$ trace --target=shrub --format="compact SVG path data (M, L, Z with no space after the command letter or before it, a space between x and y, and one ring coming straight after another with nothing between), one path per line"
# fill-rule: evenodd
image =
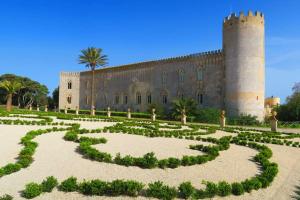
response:
M78 140L78 136L77 133L73 132L74 131L70 131L66 133L64 137L65 140L70 141L74 141Z
M6 194L2 196L0 196L0 200L13 200L13 197L7 194Z
M244 192L244 188L242 184L240 183L232 183L231 188L232 186L232 194L236 195L239 196L237 195L242 195Z
M191 182L183 182L185 183L181 183L178 189L179 191L180 198L181 197L185 199L187 199L191 196L192 196L195 190L196 189L192 186Z
M169 200L176 198L177 192L175 188L164 185L163 184L162 182L158 181L157 182L151 183L147 186L149 186L147 190L146 189L146 194L148 197L152 197L160 199Z
M25 186L25 190L22 192L22 196L28 199L31 199L38 196L42 193L42 189L41 185L40 185L36 183L30 183Z
M73 177L71 177L67 179L62 182L59 186L59 190L66 192L72 192L77 190L78 188L77 182L77 178Z
M86 195L96 195L100 196L106 194L108 189L108 183L98 180L94 180L90 181L84 181L83 183L79 184L79 192Z
M136 165L141 167L144 168L155 168L158 164L158 160L155 156L153 152L149 153L148 153L143 156L143 158L136 159L135 162Z
M220 182L218 184L218 195L221 196L227 196L231 194L231 185L228 183L224 181Z
M168 159L163 159L158 161L158 166L163 169L165 169L168 165Z
M8 164L2 168L4 173L5 174L9 174L19 171L21 169L21 165L19 164Z
M120 155L120 153L118 153L115 158L114 160L116 164L128 166L130 166L134 165L134 158L132 156L128 155L126 155L126 156L122 158Z
M111 182L109 190L110 194L111 195L115 196L120 195L137 196L139 193L143 188L144 187L143 184L140 183L135 181L129 181L117 180L113 180L115 181Z
M211 198L215 196L216 194L217 196L218 191L218 187L215 183L211 182L205 182L206 186L206 191L205 189L207 196L207 197Z
M181 162L182 161L176 158L171 157L169 158L168 159L168 167L173 168L178 168L176 167L180 166Z
M46 180L43 180L42 184L41 182L42 191L45 192L51 192L58 184L58 183L57 179L52 176L48 177L47 176Z

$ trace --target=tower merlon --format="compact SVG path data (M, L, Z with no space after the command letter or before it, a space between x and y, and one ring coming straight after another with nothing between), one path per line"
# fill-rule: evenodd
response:
M242 10L241 13L240 11L238 16L236 13L231 13L229 16L225 17L223 23L224 27L231 26L235 24L246 23L260 24L264 24L264 16L262 12L258 11L256 11L253 15L253 12L249 10L246 16Z

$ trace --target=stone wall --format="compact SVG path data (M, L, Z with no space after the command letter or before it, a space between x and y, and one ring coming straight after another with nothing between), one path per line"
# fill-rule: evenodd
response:
M219 108L223 107L224 85L224 64L222 51L215 51L198 54L194 54L186 56L134 64L107 68L96 70L95 83L96 102L95 107L99 110L105 109L109 106L114 110L125 111L129 107L135 111L146 111L150 104L158 104L165 108L169 108L173 100L181 97L194 99L200 104L198 106ZM89 109L91 96L91 72L81 72L80 79L80 109ZM164 104L164 98L168 101ZM151 97L151 103L148 101Z

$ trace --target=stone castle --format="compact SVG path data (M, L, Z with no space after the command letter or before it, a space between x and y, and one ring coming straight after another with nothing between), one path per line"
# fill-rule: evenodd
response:
M113 110L124 111L130 108L134 111L146 111L150 104L158 104L168 109L174 99L183 98L192 98L197 102L199 107L209 107L226 110L228 116L237 116L241 114L248 114L257 116L259 120L263 120L264 116L265 81L265 52L264 29L264 15L259 12L252 13L250 10L246 15L242 12L238 15L232 14L224 19L223 24L223 47L219 50L200 53L177 57L104 68L95 71L95 106L97 110L105 110L108 106ZM90 109L91 93L91 71L85 71L83 72L62 72L60 75L60 86L59 109L74 109L77 107L81 109Z

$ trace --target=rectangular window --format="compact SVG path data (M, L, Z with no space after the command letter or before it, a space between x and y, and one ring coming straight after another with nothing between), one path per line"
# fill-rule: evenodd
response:
M89 103L89 99L87 95L85 101L86 101L86 105L90 104Z
M197 97L198 104L201 104L199 105L203 104L203 94L198 94Z
M129 97L125 96L124 97L123 103L126 105L128 102L128 98Z
M148 94L147 99L148 104L151 104L152 101L151 96L150 94L149 96Z
M202 81L203 79L203 69L197 69L197 79L198 81Z
M115 104L119 104L119 96L115 96Z
M137 104L141 104L141 95L137 95L137 99L136 100Z

